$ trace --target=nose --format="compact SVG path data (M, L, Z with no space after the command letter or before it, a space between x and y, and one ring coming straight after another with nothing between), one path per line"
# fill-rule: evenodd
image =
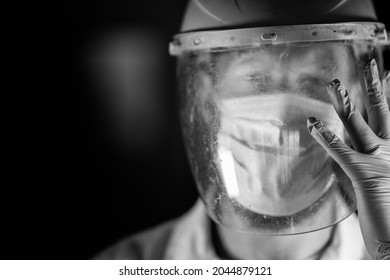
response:
M287 76L284 76L280 83L279 88L282 93L291 92L292 87L289 82Z

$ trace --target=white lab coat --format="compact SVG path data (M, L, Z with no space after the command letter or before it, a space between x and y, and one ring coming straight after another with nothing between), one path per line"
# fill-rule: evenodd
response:
M211 236L211 222L207 215L206 211L202 202L199 199L189 211L179 218L162 224L158 226L129 237L112 246L97 256L96 259L115 259L119 260L130 259L140 259L191 260L204 259L211 260L220 259L216 253L213 246ZM357 215L352 215L338 224L337 224L333 238L330 244L323 253L320 258L329 260L342 259L353 260L368 259L368 255L366 251L359 226Z

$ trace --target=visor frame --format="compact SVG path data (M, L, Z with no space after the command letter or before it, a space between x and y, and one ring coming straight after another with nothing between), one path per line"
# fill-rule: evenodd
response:
M235 29L192 32L179 34L175 35L172 42L169 45L169 53L173 56L179 56L185 52L207 51L214 52L232 49L241 49L258 47L265 44L280 44L312 42L339 41L364 41L369 42L375 45L390 46L389 36L383 23L375 22L356 22L354 23L320 24L302 25L278 26Z

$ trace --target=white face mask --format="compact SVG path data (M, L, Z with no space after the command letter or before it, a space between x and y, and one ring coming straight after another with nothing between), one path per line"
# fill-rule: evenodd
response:
M322 121L339 136L343 136L342 123L338 118L331 104L305 96L292 93L275 93L221 100L220 104L221 122L220 132L218 136L219 144L218 148L222 176L225 182L226 190L230 197L235 199L246 208L258 213L273 216L283 216L293 214L310 206L322 196L333 183L335 176L330 164L328 155L312 138L307 131L306 122L308 117L315 116Z

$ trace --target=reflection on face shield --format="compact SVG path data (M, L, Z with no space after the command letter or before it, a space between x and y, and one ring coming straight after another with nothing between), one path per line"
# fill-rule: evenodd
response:
M325 123L338 134L342 133L342 126L340 121L337 117L331 104L296 94L280 93L282 94L260 95L222 100L220 105L221 115L221 128L218 136L219 142L219 155L221 159L221 170L225 183L227 193L233 198L237 199L243 206L261 214L276 216L291 215L311 205L327 191L334 179L333 171L328 163L329 157L326 153L311 137L307 132L306 119L313 115L320 116Z

